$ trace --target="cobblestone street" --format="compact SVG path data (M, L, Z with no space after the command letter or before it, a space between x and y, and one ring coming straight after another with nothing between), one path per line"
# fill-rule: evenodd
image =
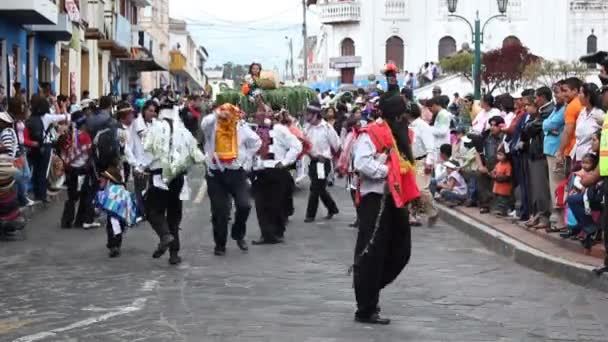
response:
M183 225L183 264L176 268L169 267L167 259L153 260L151 255L157 241L153 231L146 225L133 229L126 237L120 259L107 259L104 231L62 230L58 228L61 206L57 204L34 217L29 226L26 240L0 244L1 289L0 314L0 341L304 341L308 342L417 341L606 341L608 337L608 294L576 286L524 268L486 250L478 243L443 222L434 228L414 228L412 261L396 282L383 292L381 303L383 313L394 321L389 327L374 327L353 322L354 298L348 273L356 232L348 226L353 216L349 199L341 189L333 188L343 211L332 223L303 224L307 190L297 193L297 212L288 228L287 243L279 246L251 247L249 254L240 253L233 241L229 244L227 257L214 257L208 201L201 205L188 204ZM252 211L247 239L258 238L257 221Z

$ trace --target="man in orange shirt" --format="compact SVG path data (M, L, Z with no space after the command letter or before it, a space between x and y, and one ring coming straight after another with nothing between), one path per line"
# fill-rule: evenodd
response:
M566 102L568 103L565 112L565 126L560 145L559 150L556 156L558 165L565 165L566 177L568 176L571 166L571 162L570 153L576 142L575 132L576 128L576 122L582 109L582 106L579 99L579 91L582 85L582 81L574 76L565 80L562 86L562 94ZM548 171L552 172L555 170L550 170Z

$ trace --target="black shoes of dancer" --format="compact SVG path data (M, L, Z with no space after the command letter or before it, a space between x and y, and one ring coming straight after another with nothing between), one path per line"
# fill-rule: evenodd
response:
M384 325L389 325L391 322L391 320L387 318L383 318L378 314L380 313L373 313L373 314L367 317L361 317L357 315L355 315L355 321L361 323L367 324Z
M226 250L225 247L220 247L216 246L214 250L214 255L219 256L224 256L226 254Z
M112 247L114 248L110 248L109 255L110 258L116 258L120 256L121 252L120 248L118 247Z
M166 235L162 237L160 242L156 250L153 254L152 257L156 259L160 258L161 256L165 254L170 245L174 240L173 236L171 235Z
M241 239L236 241L237 245L241 251L246 252L249 250L247 243L244 239Z
M170 255L169 262L170 265L177 265L181 263L182 262L182 258L179 256L177 252L174 252L170 251Z
M252 245L269 245L285 243L283 238L275 238L271 239L261 238L258 240L252 241Z
M247 242L243 239L236 241L237 245L242 252L248 252L249 248ZM223 256L226 254L226 250L225 246L223 247L215 245L217 246L214 249L214 255L219 256Z
M326 215L325 220L329 220L333 219L333 217L339 214L339 211L334 211L336 212L329 212L327 216ZM311 223L315 221L315 218L313 217L308 217L303 221L306 223Z

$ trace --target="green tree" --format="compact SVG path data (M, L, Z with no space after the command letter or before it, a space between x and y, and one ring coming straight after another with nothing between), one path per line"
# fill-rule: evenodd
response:
M551 86L560 80L570 77L576 77L583 80L588 70L587 65L578 61L568 62L561 60L556 61L544 60L539 60L526 66L523 73L523 79L527 86L537 86L542 85L547 86Z
M474 58L473 54L467 51L462 51L454 55L443 58L440 62L440 66L444 72L461 74L471 81L472 78L472 66L474 62Z

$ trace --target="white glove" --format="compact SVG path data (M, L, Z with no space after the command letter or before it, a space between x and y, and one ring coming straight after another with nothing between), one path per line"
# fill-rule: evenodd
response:
M378 154L375 159L376 159L377 162L381 164L385 164L388 158L388 155L385 153L380 153L382 154Z

